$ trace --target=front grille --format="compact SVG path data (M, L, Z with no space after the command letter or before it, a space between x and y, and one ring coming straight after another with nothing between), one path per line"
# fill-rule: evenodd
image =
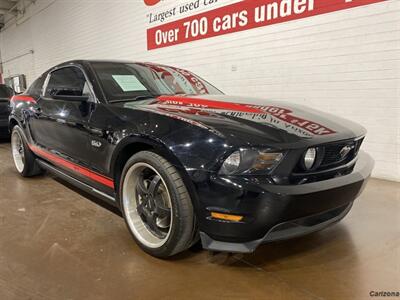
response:
M333 164L339 162L343 159L340 154L340 152L345 146L346 148L346 144L340 144L338 145L334 145L325 147L325 151L323 160L321 164L323 166Z
M318 147L322 157L320 164L316 168L317 171L342 165L347 163L353 160L357 155L363 140L359 139L360 140L354 140L337 143L324 145Z
M303 161L304 156L301 156L300 160L293 171L291 178L291 183L300 184L325 180L336 177L346 175L352 172L354 164L349 166L347 165L357 157L360 148L363 141L363 139L358 139L356 140L348 140L316 146L317 154L316 162L313 168L310 170L305 169Z

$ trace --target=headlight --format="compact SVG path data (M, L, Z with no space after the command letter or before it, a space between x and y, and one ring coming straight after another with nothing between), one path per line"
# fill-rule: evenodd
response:
M269 173L281 160L283 157L283 153L277 152L268 152L268 150L246 149L242 149L231 154L224 162L221 168L219 173L223 175L236 175L243 174L260 175Z

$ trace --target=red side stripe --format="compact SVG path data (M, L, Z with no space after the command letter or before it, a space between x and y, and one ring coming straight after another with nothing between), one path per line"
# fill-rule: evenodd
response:
M82 175L92 180L102 184L113 189L114 189L114 181L111 179L94 172L86 168L80 166L74 163L68 161L60 157L33 145L29 145L30 149L37 155L50 161L56 164L64 167Z
M237 111L251 113L266 113L260 109L249 106L245 104L218 101L198 98L192 98L176 96L161 96L157 98L159 101L169 105L190 106L194 108L198 107L199 108L224 109Z
M10 101L23 101L25 102L36 103L36 100L33 98L29 96L23 95L16 95L12 97Z

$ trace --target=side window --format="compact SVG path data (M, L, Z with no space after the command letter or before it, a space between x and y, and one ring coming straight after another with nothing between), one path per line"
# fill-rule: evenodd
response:
M45 97L62 96L86 96L90 95L89 91L84 74L81 70L75 67L66 67L55 71L50 74L50 78L45 91Z

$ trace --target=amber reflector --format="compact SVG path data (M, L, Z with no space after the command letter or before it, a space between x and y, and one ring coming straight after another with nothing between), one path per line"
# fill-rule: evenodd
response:
M215 212L211 212L211 214L212 218L224 220L236 222L239 222L243 220L243 216L236 215L224 214Z

